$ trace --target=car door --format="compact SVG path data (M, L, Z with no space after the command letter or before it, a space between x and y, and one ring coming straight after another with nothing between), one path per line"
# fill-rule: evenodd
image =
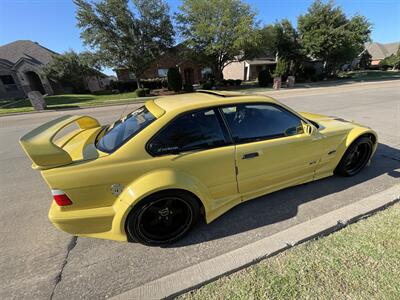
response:
M195 180L197 184L207 189L212 199L210 206L213 211L225 205L232 206L236 203L240 202L240 196L238 192L235 168L235 150L225 126L222 121L222 118L217 109L203 109L186 113L176 118L163 128L155 137L150 140L147 149L153 155L159 169L164 168L171 168L176 171L184 173L187 176Z
M296 115L277 104L269 103L256 103L254 104L243 104L226 107L221 109L232 136L233 141L236 145L235 154L237 169L237 178L239 190L244 200L249 199L270 192L292 185L312 180L317 163L322 154L323 149L319 135L309 135L304 132L302 120Z

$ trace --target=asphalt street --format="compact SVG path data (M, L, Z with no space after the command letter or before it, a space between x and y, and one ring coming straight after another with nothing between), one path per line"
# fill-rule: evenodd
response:
M18 144L19 137L44 122L65 114L86 114L96 117L103 123L108 123L134 109L138 105L104 107L65 111L39 113L0 117L0 264L0 299L49 299L104 298L113 296L201 261L217 256L288 228L387 189L400 182L400 81L375 82L297 90L270 92L269 94L298 111L315 112L357 121L375 129L379 135L379 147L371 165L355 177L350 178L332 177L281 191L239 205L209 225L201 223L181 242L164 248L150 247L134 244L86 238L75 238L54 228L46 218L51 201L49 190L38 172L30 168L31 163Z

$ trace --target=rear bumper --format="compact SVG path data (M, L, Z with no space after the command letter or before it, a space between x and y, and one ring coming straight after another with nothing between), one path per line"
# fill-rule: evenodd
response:
M114 206L76 210L68 210L70 211L63 210L53 201L48 214L49 219L53 224L57 228L72 235L108 239L119 241L128 241L124 230L124 223Z

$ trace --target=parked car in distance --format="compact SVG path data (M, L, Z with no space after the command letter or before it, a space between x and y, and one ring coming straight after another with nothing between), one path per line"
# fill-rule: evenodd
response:
M357 174L370 160L377 147L377 135L372 129L353 122L317 114L296 112L285 105L269 97L211 91L201 91L149 100L141 107L109 125L100 125L98 121L88 116L62 116L35 129L23 136L20 140L22 147L33 162L33 168L39 170L50 188L54 199L49 212L49 219L57 228L74 235L101 238L122 241L133 241L148 245L160 245L173 242L184 236L201 216L208 224L239 203L285 188L333 175L350 176ZM59 137L64 129L75 123L79 128Z

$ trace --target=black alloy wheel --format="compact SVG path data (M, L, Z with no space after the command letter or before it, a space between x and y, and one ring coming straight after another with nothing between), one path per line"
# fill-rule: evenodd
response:
M190 194L168 193L148 197L147 199L129 214L126 224L126 230L129 241L136 241L143 244L153 246L171 243L183 237L197 221L199 214L199 206L197 201Z
M352 143L345 153L336 169L335 168L335 173L344 176L352 176L358 173L366 166L370 159L372 154L373 148L373 144L371 140L367 137L361 137Z

